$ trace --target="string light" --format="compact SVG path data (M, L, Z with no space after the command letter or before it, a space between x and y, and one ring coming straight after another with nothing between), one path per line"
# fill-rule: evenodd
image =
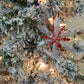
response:
M43 70L48 68L48 65L42 62L41 61L39 68L39 70Z
M55 76L56 74L54 69L52 68L50 68L50 72L52 76Z
M38 0L38 4L39 2L42 6L47 3L47 0Z
M1 61L3 57L1 55L0 60Z
M51 17L52 18L48 18L48 20L52 26L53 24L53 18Z
M43 63L41 63L40 67L45 67L45 64Z
M51 67L50 71L53 76L54 73L54 69L52 68Z
M67 25L65 24L60 24L60 27L65 26Z
M54 69L51 68L50 71L53 72L54 72Z

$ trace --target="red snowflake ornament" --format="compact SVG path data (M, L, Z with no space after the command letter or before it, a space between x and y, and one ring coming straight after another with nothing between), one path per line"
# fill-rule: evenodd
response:
M61 52L62 51L62 47L64 47L66 50L75 52L75 50L73 46L73 43L68 42L66 41L70 41L70 37L69 39L67 36L71 37L69 36L74 36L75 32L76 34L76 29L72 29L72 27L70 30L70 28L65 31L63 30L65 30L65 26L59 27L60 22L59 18L57 18L54 20L54 24L53 27L50 25L49 24L50 29L48 30L45 25L42 26L41 24L40 27L39 26L41 32L47 35L43 36L42 37L42 38L46 39L38 43L38 46L41 47L48 45L47 49L51 48L52 46L52 50L51 55L54 56L58 56L58 48Z
M65 26L61 26L63 27L59 30L58 34L55 34L54 31L53 27L50 25L49 24L51 35L51 36L48 35L42 36L42 38L47 39L49 39L50 40L48 44L49 44L49 47L46 48L48 49L54 45L52 44L56 43L57 47L61 50L59 51L62 51L62 47L60 43L60 41L69 41L70 39L71 38L64 37L63 38L61 34L65 28Z

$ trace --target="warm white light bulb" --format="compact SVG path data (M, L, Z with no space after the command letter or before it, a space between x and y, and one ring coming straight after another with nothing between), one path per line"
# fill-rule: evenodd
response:
M50 71L53 72L54 72L54 69L51 68Z
M39 2L42 6L47 3L47 0L38 0L38 4Z
M48 20L52 26L53 24L53 18L51 17L52 18L48 18Z
M1 55L0 60L1 61L3 57Z
M40 62L40 65L38 69L40 70L44 70L48 68L48 65L42 62Z
M60 24L60 27L65 26L67 25L65 24Z
M45 67L45 64L44 63L41 63L40 67L43 67L41 68Z

